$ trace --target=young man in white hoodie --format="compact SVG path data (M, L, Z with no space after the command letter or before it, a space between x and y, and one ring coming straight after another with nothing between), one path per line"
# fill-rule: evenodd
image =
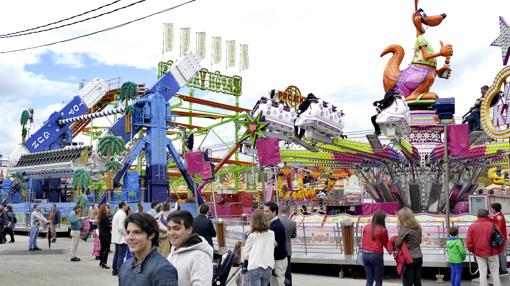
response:
M170 239L172 246L168 259L177 269L178 275L178 286L211 286L213 275L213 267L212 263L213 255L213 249L205 239L196 234L192 234L193 228L193 217L190 212L182 210L178 210L169 214L168 219L168 227Z

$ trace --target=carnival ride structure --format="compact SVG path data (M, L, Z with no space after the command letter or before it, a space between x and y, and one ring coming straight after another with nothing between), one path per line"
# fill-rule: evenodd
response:
M84 167L96 173L104 171L105 160L96 155L93 146L72 146L73 123L106 116L123 112L125 108L115 108L93 113L85 114L89 109L97 104L109 92L105 80L95 79L82 88L78 96L74 97L61 111L53 113L40 129L26 140L21 151L14 155L11 161L11 172L21 173L25 180L29 181L27 203L42 198L41 191L43 184L50 184L49 190L57 190L60 186L60 179L64 177L71 177L73 172L80 167ZM113 179L116 186L138 154L143 151L146 159L145 181L146 196L144 200L154 200L167 201L168 195L167 160L171 158L181 173L190 189L195 188L195 184L191 176L187 173L186 168L179 154L171 142L166 136L172 117L167 103L195 74L199 68L199 59L192 54L188 54L170 68L169 72L162 76L158 82L135 100L133 115L130 120L134 130L130 133L125 133L126 115L119 117L108 131L109 134L123 138L124 142L128 142L128 149L123 153L122 167ZM48 196L49 201L60 202L58 195L54 197ZM132 136L144 128L146 135ZM13 196L12 192L7 198L12 200ZM132 142L133 137L136 141Z

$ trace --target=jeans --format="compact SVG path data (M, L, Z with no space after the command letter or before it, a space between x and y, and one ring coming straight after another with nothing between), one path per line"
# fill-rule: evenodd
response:
M117 274L119 272L122 265L124 261L125 255L126 257L127 245L125 244L115 244L115 251L113 260L112 265L112 272L113 274Z
M422 257L418 258L413 258L413 264L406 264L405 267L404 273L402 278L403 282L403 286L421 286L421 273L423 261Z
M271 279L272 273L272 269L268 267L267 269L261 268L259 268L252 270L247 271L246 275L249 281L249 285L252 286L267 286L269 283Z
M39 231L39 226L32 226L30 232L29 245L29 249L31 250L35 248L37 248L37 239Z
M463 269L463 263L460 263L456 264L450 263L451 271L451 286L461 286L461 282Z
M366 286L372 286L374 282L376 286L381 286L383 281L384 273L384 262L383 255L379 254L363 252L363 264L365 269L366 277Z
M493 281L493 285L496 286L501 286L501 282L499 276L499 259L498 255L495 255L487 257L482 257L476 256L476 260L479 268L480 280L480 285L488 285L487 278L487 268L489 268Z
M292 286L292 281L291 264L291 256L287 256L287 259L288 263L287 268L285 274L285 285L288 286Z

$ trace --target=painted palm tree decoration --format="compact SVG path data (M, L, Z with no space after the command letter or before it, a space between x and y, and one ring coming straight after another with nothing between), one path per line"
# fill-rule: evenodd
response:
M129 100L133 100L136 96L136 92L137 86L136 84L130 81L123 83L121 87L119 97L119 101L124 101L125 111L124 110L125 116L125 132L127 133L131 133L131 125L132 119L131 121L132 114L134 110L133 106L129 106Z
M79 169L73 172L73 186L75 190L77 190L78 195L82 194L82 193L87 191L91 182L91 178L90 174L87 170L83 169Z
M262 112L261 112L254 118L253 118L249 115L246 116L246 120L244 121L240 121L239 124L245 128L246 128L246 130L239 140L238 144L239 144L246 139L250 138L250 142L251 146L254 146L255 144L256 139L265 137L265 134L263 132L264 128L269 124L263 121L262 120Z
M18 186L21 197L26 198L27 185L21 172L16 172L14 175L14 180Z
M76 205L79 205L82 209L83 210L87 210L88 208L89 201L87 195L84 193L83 193L77 197L76 200Z
M114 160L106 162L105 167L105 169L108 174L108 188L112 189L113 187L113 174L115 174L121 170L122 169L122 165L117 161Z
M111 135L106 135L100 139L98 147L98 153L102 156L106 157L107 162L108 160L109 162L111 158L121 154L124 150L125 148L125 144L122 138Z
M27 124L29 120L30 116L30 114L28 110L23 110L21 114L20 123L22 127L22 143L24 143L27 135L28 133Z

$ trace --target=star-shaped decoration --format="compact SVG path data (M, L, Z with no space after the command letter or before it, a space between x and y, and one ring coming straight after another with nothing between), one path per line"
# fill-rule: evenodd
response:
M254 118L253 118L249 115L246 116L246 120L244 121L240 121L239 124L244 127L246 128L246 130L239 140L239 142L241 142L248 138L250 138L250 142L251 146L254 146L255 144L256 139L265 137L265 134L263 133L263 129L269 124L263 121L262 120L262 112L261 112Z
M507 65L510 55L510 28L508 24L506 22L503 17L499 16L500 28L500 34L498 38L490 45L492 46L496 46L501 47L502 51L502 55L503 65Z

